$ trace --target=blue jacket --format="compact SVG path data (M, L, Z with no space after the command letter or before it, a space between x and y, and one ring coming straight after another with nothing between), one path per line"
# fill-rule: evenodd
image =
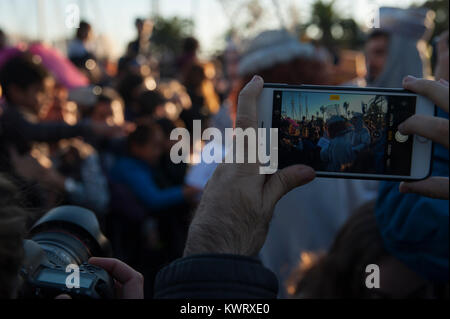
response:
M432 199L413 194L403 195L398 192L399 183L386 182L381 184L379 197L376 208L376 217L386 248L389 252L425 278L435 282L448 282L449 278L449 201ZM435 145L432 176L449 176L449 151L440 145ZM448 118L447 114L439 111L439 116Z
M173 206L183 203L184 199L182 191L182 187L175 187L161 190L155 182L152 169L147 163L137 159L129 157L123 157L118 159L111 172L110 176L113 182L126 186L132 191L145 207L154 212L160 211Z
M331 140L329 146L321 151L320 155L323 162L327 163L327 170L331 172L342 172L342 166L350 164L354 161L355 157L352 148L352 144L353 134L349 129Z

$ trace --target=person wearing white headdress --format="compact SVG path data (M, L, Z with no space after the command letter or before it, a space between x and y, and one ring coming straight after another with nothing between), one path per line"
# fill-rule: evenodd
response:
M397 88L402 87L402 81L405 76L410 75L421 78L431 75L431 71L428 54L426 51L426 42L429 38L434 27L433 19L435 14L431 11L423 8L403 9L387 7L382 7L380 10L380 28L372 30L366 45L366 57L368 73L367 80L367 85L373 87L382 87Z

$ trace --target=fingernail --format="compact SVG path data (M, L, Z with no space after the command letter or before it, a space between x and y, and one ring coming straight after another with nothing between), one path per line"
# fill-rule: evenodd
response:
M261 81L262 79L259 75L255 75L252 80L252 82L255 81Z
M403 81L404 84L405 82L405 84L413 82L417 80L417 78L413 76L409 75L410 76L405 77Z
M398 126L398 130L402 133L404 131L405 125L406 124L402 123Z

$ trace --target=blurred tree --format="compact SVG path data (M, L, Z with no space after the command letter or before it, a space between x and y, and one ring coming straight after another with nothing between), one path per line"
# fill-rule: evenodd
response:
M343 31L342 36L336 39L337 42L340 47L344 47L350 49L360 49L364 45L366 36L360 27L354 19L343 19L338 22L337 25L341 26Z
M159 63L159 74L161 78L170 77L174 77L177 71L176 66L176 59L181 55L183 47L184 39L192 35L194 30L194 22L190 19L175 17L168 18L160 16L156 16L152 18L154 23L154 28L151 40L151 46L154 56Z
M160 54L166 54L168 53L176 56L180 54L183 46L183 41L186 37L191 36L193 32L194 24L192 20L178 17L164 18L166 17L158 16L154 18L154 30L151 38L153 49Z
M246 38L252 35L258 27L263 21L264 14L267 13L267 9L262 6L259 0L218 0L222 7L229 21L229 29L226 33L226 37L234 35L240 38Z
M339 14L335 8L336 0L327 1L321 0L316 0L312 5L312 13L310 21L302 25L299 29L306 34L306 36L317 41L332 51L336 51L336 48L360 49L364 42L365 34L354 19L350 18L344 18Z
M340 20L341 20L337 12L335 11L334 6L336 1L332 0L328 2L322 0L318 0L313 3L312 8L312 17L310 25L315 25L321 30L322 34L321 39L322 43L328 47L332 47L334 44L334 39L332 33L332 29L335 24Z

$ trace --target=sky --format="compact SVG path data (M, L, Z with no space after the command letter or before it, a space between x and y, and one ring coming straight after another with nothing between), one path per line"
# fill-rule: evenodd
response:
M308 106L308 119L310 119L312 115L316 116L317 111L321 115L320 109L321 105L326 107L338 104L342 107L339 111L343 112L342 106L344 102L349 102L349 107L348 111L358 113L362 113L362 103L367 104L376 97L374 95L352 94L347 94L333 95L318 93L303 93L291 91L287 91L283 92L282 111L288 117L295 120L301 120L303 116L306 116L306 106ZM292 101L294 101L295 109L295 114L293 114L292 107ZM299 105L302 105L301 111Z
M112 40L113 50L118 54L123 51L127 43L135 37L134 22L135 17L150 16L152 9L152 0L0 0L0 27L10 34L24 35L32 39L45 37L46 40L50 40L70 37L75 31L65 26L66 12L67 5L74 3L80 7L81 17L92 23L97 34L104 34ZM195 34L200 40L204 52L212 52L223 46L223 36L230 26L230 20L234 18L223 7L220 0L159 0L159 13L165 16L180 16L193 19L195 23ZM413 3L421 3L425 0L337 0L337 7L343 17L353 17L362 24L369 5L407 7ZM278 0L282 19L288 19L290 5L295 4L299 10L300 19L307 20L310 14L309 7L314 0ZM269 29L281 27L272 0L259 0L264 7L273 9L265 13L264 20L264 28ZM227 4L227 8L236 9L243 0L222 0ZM44 18L44 23L38 23L39 11ZM42 3L41 11L38 3Z

